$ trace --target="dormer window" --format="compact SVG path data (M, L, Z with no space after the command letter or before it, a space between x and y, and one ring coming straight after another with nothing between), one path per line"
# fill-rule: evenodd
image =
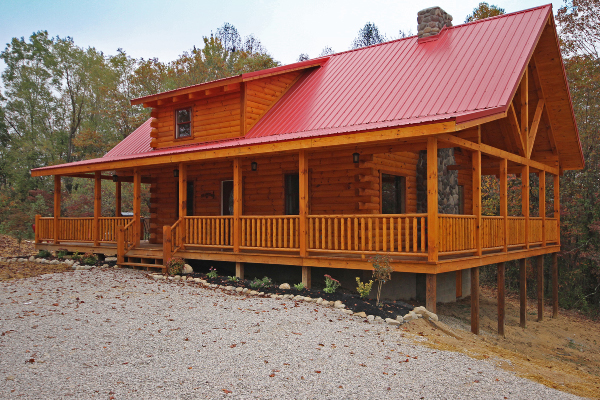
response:
M189 108L179 109L175 111L176 117L176 127L175 138L177 139L184 138L188 138L192 136L191 122L192 116L192 107L187 107Z

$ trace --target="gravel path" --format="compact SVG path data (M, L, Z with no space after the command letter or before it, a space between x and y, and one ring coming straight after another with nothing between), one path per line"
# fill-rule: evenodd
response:
M0 283L0 399L96 398L109 399L191 398L292 399L386 398L517 399L572 399L576 397L515 376L484 361L479 361L457 353L438 351L413 344L402 335L402 330L382 324L369 324L333 309L308 303L224 294L218 290L151 280L138 270L97 270L76 271Z

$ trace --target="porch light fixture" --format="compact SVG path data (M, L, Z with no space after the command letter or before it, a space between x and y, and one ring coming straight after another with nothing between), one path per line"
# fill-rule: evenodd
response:
M112 176L112 181L116 183L120 180L119 179L118 175L114 174Z
M357 164L358 162L359 164L359 157L360 157L359 153L355 153L357 152L353 153L352 158L353 156L353 163Z
M251 164L251 169L252 171L256 171L257 169L257 162L253 161Z
M173 176L176 178L180 177L179 176L179 171L178 169L174 169L173 172Z

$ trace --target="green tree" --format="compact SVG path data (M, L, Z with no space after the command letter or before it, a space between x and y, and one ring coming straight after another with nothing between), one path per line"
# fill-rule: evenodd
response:
M378 28L375 24L371 22L367 22L364 27L359 30L358 35L352 43L351 48L355 49L372 45L382 43L386 41L386 37L380 32Z
M505 14L505 9L499 7L494 5L490 5L486 2L482 2L475 8L474 8L472 13L467 16L465 21L466 23L491 17L500 15Z

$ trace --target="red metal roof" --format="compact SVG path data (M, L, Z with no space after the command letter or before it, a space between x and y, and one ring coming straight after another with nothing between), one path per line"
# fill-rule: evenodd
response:
M485 110L496 114L506 109L519 82L523 70L551 10L551 5L444 29L435 39L421 42L412 37L333 55L325 65L304 76L246 135L250 138L296 132L300 136L307 132L319 131L361 130L402 125L404 121L454 119L458 122L470 119L476 112L478 118Z
M298 139L451 120L461 122L506 111L551 10L551 4L540 7L448 28L432 39L419 42L415 36L332 55L321 67L306 73L247 134L244 138L151 151L149 120L101 159L82 161L69 166L121 160Z
M135 154L150 152L152 149L150 145L151 141L150 133L151 129L150 123L152 119L148 119L134 131L107 153L102 158L110 158L127 156Z

